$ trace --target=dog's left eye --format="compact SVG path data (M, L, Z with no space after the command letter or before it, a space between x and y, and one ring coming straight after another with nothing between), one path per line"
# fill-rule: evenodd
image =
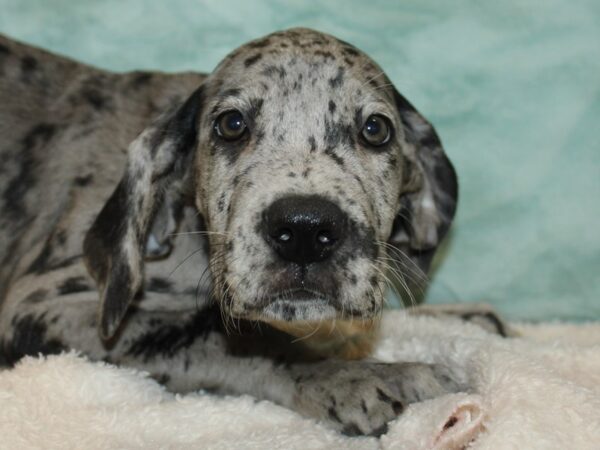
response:
M218 136L226 140L231 141L237 140L243 136L247 128L242 113L236 110L228 111L220 115L215 122L214 128Z
M367 143L373 146L379 146L383 145L389 141L391 137L391 125L388 119L380 115L370 115L367 119L361 133Z

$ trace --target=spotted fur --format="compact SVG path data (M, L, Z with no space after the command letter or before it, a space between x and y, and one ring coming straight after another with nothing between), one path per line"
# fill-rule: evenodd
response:
M217 392L247 393L285 405L351 434L378 434L408 403L458 389L441 367L407 364L383 364L322 358L326 355L348 356L348 341L358 345L353 357L365 355L361 337L371 336L383 302L385 258L407 255L405 263L425 272L454 215L457 196L456 177L432 126L397 92L378 66L359 50L331 36L311 30L293 28L251 42L229 54L211 74L113 73L95 69L0 36L0 361L10 365L26 354L53 353L74 347L94 359L145 369L172 390L210 389ZM304 267L303 278L317 296L296 302L284 296L297 273L276 256L261 234L262 213L274 201L292 195L318 196L336 204L348 218L348 237L329 261ZM374 149L361 140L360 130L370 114L386 115L394 129L391 142ZM217 116L234 108L242 113L249 132L236 143L220 140L213 129ZM342 334L319 332L317 346L295 341L293 335L332 320L347 327Z

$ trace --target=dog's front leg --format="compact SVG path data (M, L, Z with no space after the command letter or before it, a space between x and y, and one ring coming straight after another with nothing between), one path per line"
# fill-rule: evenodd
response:
M365 361L311 360L282 333L273 331L265 334L243 335L233 330L228 334L224 329L219 310L215 307L157 311L134 308L128 314L122 328L112 341L102 342L97 333L97 294L92 291L50 296L48 292L34 290L21 298L9 298L3 309L0 342L4 358L12 364L25 354L52 353L69 349L79 350L94 360L102 360L148 372L172 391L184 392L202 389L231 394L248 394L260 399L269 400L297 411L306 416L320 420L347 434L380 434L385 431L386 423L398 415L407 404L459 389L442 368L420 364L384 364Z

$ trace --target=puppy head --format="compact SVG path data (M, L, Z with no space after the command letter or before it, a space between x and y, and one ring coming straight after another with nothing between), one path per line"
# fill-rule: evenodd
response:
M327 35L303 28L276 33L243 46L226 57L204 83L184 104L148 128L130 145L128 166L124 177L87 236L85 248L90 269L102 291L102 335L109 336L114 332L128 304L142 284L142 254L150 231L166 207L184 196L192 198L208 229L211 266L215 291L226 313L234 317L273 321L314 321L337 318L372 318L382 307L386 268L401 254L425 272L451 222L457 198L456 176L431 125L397 92L379 67L358 49Z

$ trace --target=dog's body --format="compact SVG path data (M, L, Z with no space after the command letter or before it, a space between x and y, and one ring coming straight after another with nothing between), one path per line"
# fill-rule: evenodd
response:
M377 433L408 403L461 388L443 368L416 364L378 364L365 361L315 360L314 351L257 319L293 333L321 320L349 320L370 331L381 308L382 268L374 267L389 245L411 256L411 261L425 270L454 213L457 184L432 127L398 94L395 100L401 119L379 95L393 95L377 66L352 47L326 35L307 30L290 30L256 41L232 53L212 75L137 72L122 74L104 72L0 37L0 358L10 365L24 355L78 349L90 357L146 370L174 391L204 388L231 393L245 393L274 401L323 420L348 433ZM323 242L315 257L286 249L288 224L281 235L261 237L260 224L278 214L272 207L284 194L300 205L304 194L337 218L326 225L336 239L319 234ZM354 138L356 124L379 112L393 118L386 124L375 120L374 127L396 127L392 138L404 142L383 152ZM230 111L243 111L245 134L236 135L240 123ZM275 279L284 296L262 293ZM370 98L371 102L354 108L347 97ZM410 215L399 229L395 217ZM369 193L376 188L387 191L379 196ZM295 152L272 157L284 148ZM361 150L359 156L350 155L351 147ZM319 289L316 300L305 297ZM222 138L222 122L230 135ZM139 253L148 256L144 268ZM349 75L364 72L362 80Z

